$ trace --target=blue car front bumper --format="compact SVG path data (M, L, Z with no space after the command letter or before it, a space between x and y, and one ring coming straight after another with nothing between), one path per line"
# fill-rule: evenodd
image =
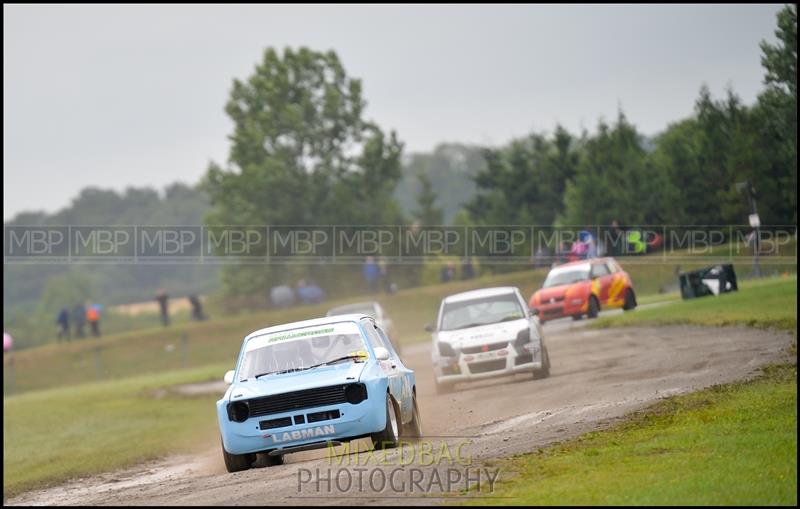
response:
M233 422L228 414L228 401L224 398L217 402L217 411L223 445L227 452L233 454L242 454L271 451L278 453L283 449L289 449L309 444L344 441L363 436L383 430L386 425L386 383L368 384L368 398L357 404L345 403L307 408L263 416L251 417L242 422Z

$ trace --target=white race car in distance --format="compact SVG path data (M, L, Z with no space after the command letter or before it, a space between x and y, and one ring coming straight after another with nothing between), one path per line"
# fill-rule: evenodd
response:
M429 325L425 329L432 333L432 357L438 394L450 391L456 383L529 371L535 379L549 377L550 361L539 319L528 309L518 287L498 287L465 292L449 296L442 300L436 326Z
M396 331L392 320L382 306L376 301L370 301L366 302L360 302L343 305L328 310L326 316L332 316L355 313L361 313L374 318L378 326L384 330L395 348L399 350L399 345Z

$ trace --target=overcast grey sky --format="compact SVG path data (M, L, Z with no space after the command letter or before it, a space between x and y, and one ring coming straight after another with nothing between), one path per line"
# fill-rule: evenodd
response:
M446 140L497 146L532 130L551 130L558 121L572 131L594 128L599 118L613 119L619 105L644 134L656 134L671 122L689 115L702 82L717 96L729 85L749 104L762 87L759 40L774 40L776 5L561 6L529 5L347 6L204 5L196 6L48 6L4 5L4 220L23 210L55 211L65 206L86 185L123 189L128 185L161 187L173 181L197 182L211 160L225 162L232 125L222 111L233 77L248 77L265 47L304 46L320 50L335 49L349 74L363 79L367 117L398 133L409 151L425 151Z

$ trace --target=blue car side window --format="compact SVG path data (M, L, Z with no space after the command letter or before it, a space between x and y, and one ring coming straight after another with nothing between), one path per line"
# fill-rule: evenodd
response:
M368 340L373 349L377 347L381 347L386 348L391 352L391 350L383 341L376 329L374 322L368 319L363 319L362 324L366 332Z
M393 358L400 359L398 354L393 345L384 331L380 327L376 325L375 329L381 338L383 342L386 346Z

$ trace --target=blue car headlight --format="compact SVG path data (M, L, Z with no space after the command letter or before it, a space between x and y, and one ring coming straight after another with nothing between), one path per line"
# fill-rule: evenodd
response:
M347 386L345 390L345 397L348 403L357 404L363 401L368 398L366 386L361 383L354 383Z
M236 422L242 422L246 421L249 417L249 405L243 401L229 403L227 408L228 414L230 420Z

